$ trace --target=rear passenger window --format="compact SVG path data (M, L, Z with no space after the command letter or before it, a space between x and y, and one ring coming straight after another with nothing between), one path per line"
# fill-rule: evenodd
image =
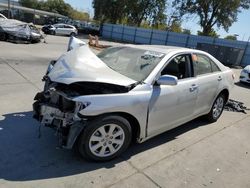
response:
M217 65L216 64L216 63L211 60L212 61L210 61L212 66L212 70L213 72L217 72L221 71Z
M193 63L194 75L196 76L210 73L214 72L212 70L212 66L210 60L210 59L203 55L199 54L194 54L192 55Z

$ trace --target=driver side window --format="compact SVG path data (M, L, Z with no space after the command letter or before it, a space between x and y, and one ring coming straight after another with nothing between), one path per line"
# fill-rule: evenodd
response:
M179 79L183 79L188 78L192 76L191 71L191 55L189 54L183 54L185 55L181 55L177 56L171 60L163 70L162 69L161 75L170 75L175 76Z

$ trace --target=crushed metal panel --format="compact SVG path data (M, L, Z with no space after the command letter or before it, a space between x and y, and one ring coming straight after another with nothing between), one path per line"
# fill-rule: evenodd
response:
M14 37L18 39L26 40L30 41L34 41L39 42L42 37L41 33L39 31L34 25L23 22L17 20L11 19L0 19L0 33L5 33L12 37L10 39Z

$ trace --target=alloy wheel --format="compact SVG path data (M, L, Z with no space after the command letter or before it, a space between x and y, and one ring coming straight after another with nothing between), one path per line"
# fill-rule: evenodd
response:
M223 110L224 104L224 100L222 96L221 96L217 98L214 104L213 109L213 118L216 119L219 117Z
M100 127L96 130L94 132L91 136L89 142L89 148L92 154L99 157L106 157L110 156L114 154L123 146L125 139L125 135L124 131L119 125L115 124L107 124Z

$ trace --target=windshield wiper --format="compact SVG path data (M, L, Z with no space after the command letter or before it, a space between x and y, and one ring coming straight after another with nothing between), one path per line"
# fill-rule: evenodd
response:
M141 84L141 85L146 83L142 80L140 81L139 81L128 86L129 88L129 90L131 90L137 86L137 85Z

